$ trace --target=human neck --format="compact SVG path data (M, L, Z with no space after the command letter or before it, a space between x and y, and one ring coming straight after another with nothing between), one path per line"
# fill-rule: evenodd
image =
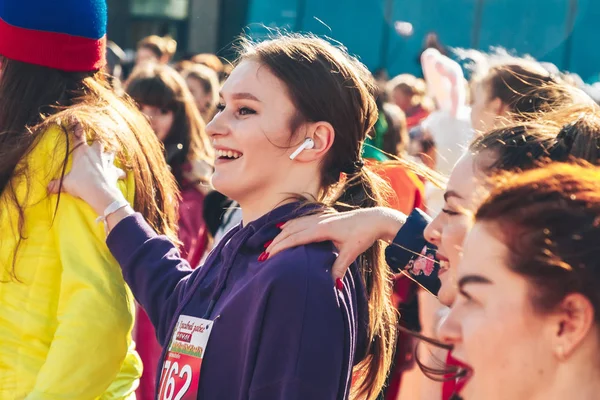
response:
M551 400L574 399L580 399L584 400L597 398L600 388L600 371L599 373L597 362L590 361L589 363L582 364L566 363L559 368L551 381L552 383L546 386L533 397L529 400Z
M298 181L293 180L289 180L290 185L279 187L275 190L269 190L248 194L238 201L242 210L242 218L244 226L253 221L261 217L275 208L296 201L298 197L318 198L319 189L318 178L312 182L309 181L304 184L298 185Z

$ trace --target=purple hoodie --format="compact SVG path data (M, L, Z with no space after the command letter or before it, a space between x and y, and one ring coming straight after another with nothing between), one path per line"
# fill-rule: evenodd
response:
M139 303L144 307L156 329L159 342L165 348L171 338L175 323L182 314L200 318L216 319L203 359L198 399L242 400L347 399L349 394L352 366L365 357L367 345L368 311L365 289L355 264L346 275L342 292L335 289L330 270L336 256L335 247L328 242L289 249L264 262L257 261L266 244L278 234L277 224L305 214L315 207L292 203L280 207L243 227L239 226L229 231L209 256L204 266L193 271L168 239L155 233L138 213L127 217L114 228L107 239L109 248L122 267L123 275Z

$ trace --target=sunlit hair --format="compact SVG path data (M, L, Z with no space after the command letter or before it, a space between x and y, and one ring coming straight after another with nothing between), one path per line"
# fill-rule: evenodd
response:
M196 55L191 58L191 61L195 64L203 65L208 67L217 73L218 77L222 81L226 78L225 73L225 65L219 57L214 54L208 53L202 53Z
M468 149L474 156L474 161L478 171L487 178L483 180L489 185L494 185L494 177L503 173L528 171L555 161L564 162L579 162L583 161L600 165L600 113L597 106L587 102L544 113L535 114L529 122L515 123L492 131L475 139ZM437 366L426 365L417 355L416 360L423 372L432 380L443 381L453 379L464 371L448 367L440 360ZM447 346L435 340L426 338L412 332L408 333L438 347L447 348ZM473 215L468 209L468 214Z
M386 85L386 91L389 98L395 90L399 90L408 96L411 96L412 102L412 106L422 105L428 109L433 108L430 100L426 98L427 88L425 81L410 74L401 74L391 79Z
M564 82L559 76L552 73L531 57L518 57L511 55L503 49L498 48L490 53L485 53L475 50L455 50L459 55L472 61L469 67L473 72L471 82L473 86L482 85L488 96L488 101L499 99L507 106L510 114L509 119L516 119L525 120L530 118L530 114L548 111L579 102L584 98L583 92L577 90L571 85Z
M492 230L508 248L507 264L510 269L528 280L530 301L535 310L541 313L552 312L569 293L580 293L589 299L594 308L596 323L600 322L600 266L598 262L600 254L600 169L596 166L556 163L520 174L497 176L495 188L479 208L475 216L476 223L490 224Z
M160 60L164 58L167 62L172 58L175 53L177 49L177 42L169 36L163 37L155 35L151 35L141 40L138 44L138 49L144 48L149 50Z
M542 161L568 161L574 159L581 159L597 165L600 158L600 111L596 105L582 103L539 114L533 119L527 122L517 123L494 130L475 139L470 146L470 151L476 155L483 152L492 152L491 162L477 164L484 172L489 173L500 170L529 169L539 165Z
M24 210L27 200L17 195L13 183L22 177L28 182L31 172L23 161L33 149L43 133L53 126L59 126L64 134L64 143L57 143L56 154L64 154L61 182L65 172L73 131L72 120L80 121L89 139L99 140L108 150L116 151L116 159L135 178L135 193L134 208L141 213L154 229L175 239L177 207L176 187L162 155L160 145L145 118L129 100L118 98L108 86L101 73L69 73L3 58L0 79L0 192L4 201L14 204L18 210L21 241L26 239L23 229L24 223Z

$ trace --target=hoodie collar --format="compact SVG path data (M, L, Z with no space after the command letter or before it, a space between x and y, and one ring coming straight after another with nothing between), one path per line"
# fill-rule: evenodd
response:
M287 221L318 212L323 209L323 205L296 201L294 202L285 204L276 208L257 219L249 223L243 230L249 229L253 232L244 243L244 247L249 250L258 250L263 251L266 244L274 239L281 230L279 226Z

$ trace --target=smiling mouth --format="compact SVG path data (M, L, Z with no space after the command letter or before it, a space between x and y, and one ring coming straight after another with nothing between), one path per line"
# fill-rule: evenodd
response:
M239 159L243 154L239 152L232 150L216 150L216 156L217 160L230 161Z
M436 258L438 258L438 262L439 268L438 276L446 272L450 268L450 264L448 259L445 257L441 255L440 255Z

